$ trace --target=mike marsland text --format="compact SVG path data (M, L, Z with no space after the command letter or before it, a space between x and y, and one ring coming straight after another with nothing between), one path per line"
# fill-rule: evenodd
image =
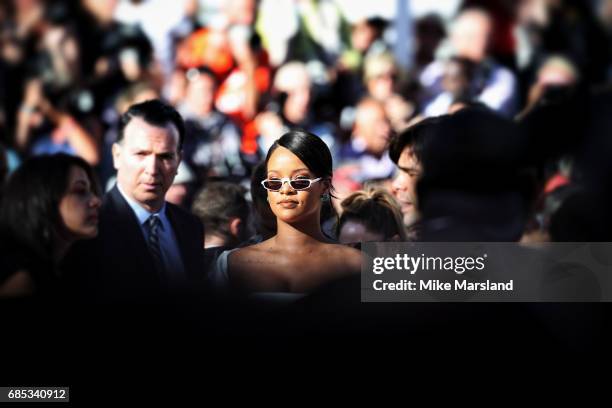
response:
M381 280L375 280L373 283L374 290L381 291L512 291L514 282L511 280L504 282L493 282L488 280L481 282L473 282L466 280L454 280L454 283L442 281L434 279L428 280L420 280L416 281L410 280L403 280L392 282L385 282Z

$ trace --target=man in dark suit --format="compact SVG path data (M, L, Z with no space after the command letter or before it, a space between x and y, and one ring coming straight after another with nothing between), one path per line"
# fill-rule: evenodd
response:
M100 213L99 234L97 238L75 249L78 268L89 293L107 298L131 298L143 296L154 296L194 289L203 281L203 228L199 219L165 200L165 195L174 180L181 157L181 150L184 137L184 125L181 116L171 107L158 100L152 100L131 106L122 117L119 137L112 150L114 165L117 170L117 185L105 196Z

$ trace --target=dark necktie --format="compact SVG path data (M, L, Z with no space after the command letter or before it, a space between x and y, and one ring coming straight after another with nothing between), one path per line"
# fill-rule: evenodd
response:
M160 275L163 282L165 275L165 270L164 263L161 251L159 237L159 230L161 226L161 221L158 215L151 215L146 221L148 228L149 233L148 234L147 244L152 256L154 263L156 269Z

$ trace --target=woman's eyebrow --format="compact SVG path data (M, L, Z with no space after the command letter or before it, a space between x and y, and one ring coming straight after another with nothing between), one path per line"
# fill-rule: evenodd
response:
M306 171L306 172L310 172L311 171L307 168L299 168L301 169L296 169L291 171L291 175L292 174L299 172ZM272 170L268 170L267 174L276 173L280 173L280 171L270 169Z

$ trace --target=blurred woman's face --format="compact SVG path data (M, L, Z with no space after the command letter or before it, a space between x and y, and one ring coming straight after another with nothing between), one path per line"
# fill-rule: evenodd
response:
M286 181L279 191L268 191L268 201L273 212L278 220L288 223L301 222L319 214L321 207L321 195L327 192L327 182L323 180L311 184L308 189L296 191ZM283 147L278 147L271 156L267 164L267 179L275 179L290 178L291 180L298 179L315 179L317 178L298 157L289 150Z
M74 240L92 238L96 236L98 232L98 212L101 204L101 200L95 193L86 172L81 167L73 166L70 171L67 190L60 202L59 206L59 210L65 231L68 233L70 239Z

